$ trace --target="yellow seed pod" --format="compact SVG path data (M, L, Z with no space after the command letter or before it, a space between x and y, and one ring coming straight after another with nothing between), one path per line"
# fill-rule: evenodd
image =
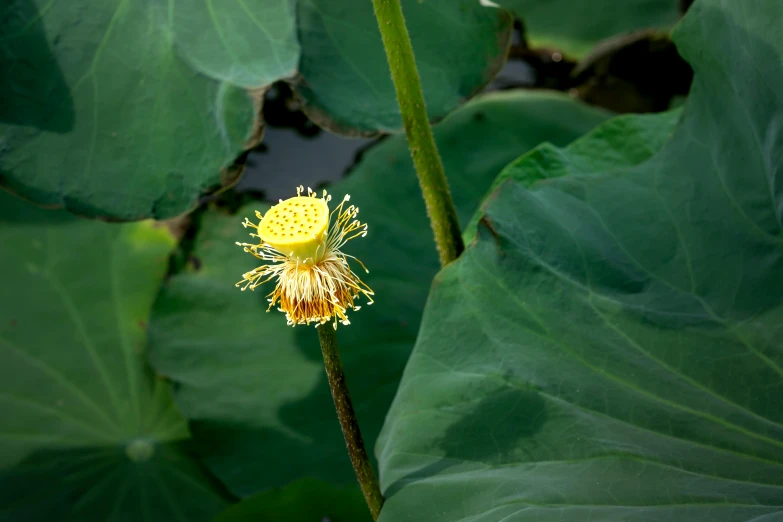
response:
M326 239L330 216L327 203L322 199L314 197L296 196L283 201L271 208L263 217L258 227L258 232L260 239L284 255L298 259L301 263L312 263L318 261L324 253Z

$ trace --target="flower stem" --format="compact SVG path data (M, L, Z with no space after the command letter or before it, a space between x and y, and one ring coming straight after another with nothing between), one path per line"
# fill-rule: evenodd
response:
M449 189L443 166L437 149L427 115L420 79L416 66L412 47L399 0L373 0L374 8L396 92L411 155L417 172L420 185L433 231L442 267L454 260L464 249L456 210Z
M347 385L337 343L336 332L332 325L327 323L317 328L327 376L338 417L343 433L350 459L373 520L377 520L384 500L380 490L378 481L368 457L357 421Z

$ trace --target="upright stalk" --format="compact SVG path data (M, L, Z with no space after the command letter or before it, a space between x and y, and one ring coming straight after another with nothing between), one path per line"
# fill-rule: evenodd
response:
M327 375L333 399L348 451L356 476L374 521L377 520L384 500L379 487L379 483L369 460L359 428L346 382L337 344L336 332L332 325L327 323L322 325L317 328Z
M399 105L411 155L416 169L442 266L454 260L464 249L456 210L449 189L443 166L435 143L427 115L420 79L416 66L412 47L399 0L373 0L374 7Z

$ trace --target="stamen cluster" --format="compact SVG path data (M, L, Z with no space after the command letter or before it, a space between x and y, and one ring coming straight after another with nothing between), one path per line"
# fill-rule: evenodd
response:
M348 258L353 259L369 272L359 260L340 250L349 240L367 235L367 224L359 222L356 217L360 209L353 205L346 206L350 199L348 195L329 213L327 208L331 198L324 189L321 199L308 187L306 196L301 195L305 188L299 186L296 197L281 201L263 215L257 210L255 214L260 221L256 224L245 218L242 226L256 229L250 236L260 239L258 243L237 243L243 250L268 263L247 272L236 286L243 290L255 288L272 280L276 280L276 286L268 296L268 312L277 304L278 309L286 314L287 323L291 326L314 323L318 326L331 320L335 329L338 321L345 325L350 324L346 311L361 309L355 301L363 294L371 305L373 292L349 267Z

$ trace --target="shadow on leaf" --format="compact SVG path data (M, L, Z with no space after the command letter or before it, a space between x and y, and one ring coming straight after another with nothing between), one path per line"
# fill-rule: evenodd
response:
M458 420L447 428L441 437L434 440L435 450L443 453L441 459L405 476L389 486L385 492L386 499L393 496L402 488L413 482L442 474L445 470L464 462L478 462L488 464L501 464L517 453L524 458L531 459L530 454L537 444L534 437L547 421L546 403L536 391L504 387L481 397L470 413L454 412L461 416Z
M41 18L41 14L31 0L12 0L0 9L0 34L4 35L0 43L0 122L21 125L51 132L66 133L73 128L75 120L74 108L71 93L58 63L56 48L61 37L57 34L53 35L51 47Z

